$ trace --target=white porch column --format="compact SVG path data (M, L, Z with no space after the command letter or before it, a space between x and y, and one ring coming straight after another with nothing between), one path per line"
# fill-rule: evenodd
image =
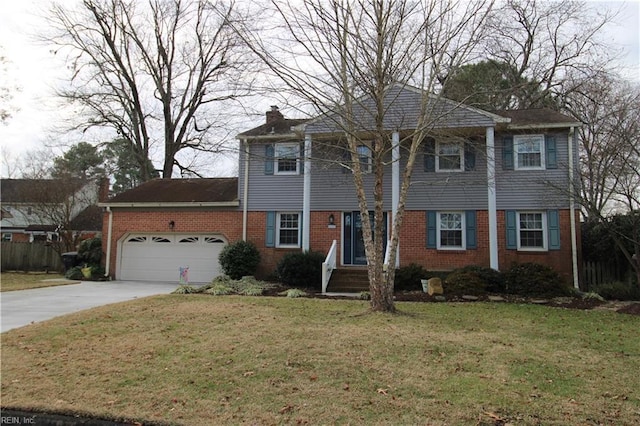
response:
M575 203L574 169L574 154L575 132L575 128L571 126L568 138L569 172L569 184L570 228L571 238L572 260L573 284L574 288L579 290L579 277L578 260L577 237L577 233L575 215L576 210Z
M302 230L302 251L308 251L310 246L310 208L311 186L311 172L312 138L310 134L305 134L304 148L303 189L303 208L302 221L303 225Z
M392 212L393 222L395 222L397 210L399 205L400 189L400 147L399 132L395 130L392 134ZM400 258L399 243L396 255L396 267L399 267L400 263Z
M495 270L499 270L498 250L497 215L496 189L495 156L494 127L486 127L486 145L487 167L488 212L489 234L490 267Z

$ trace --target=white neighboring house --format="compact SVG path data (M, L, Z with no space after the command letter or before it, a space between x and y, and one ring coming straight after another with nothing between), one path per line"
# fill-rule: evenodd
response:
M107 195L108 187L108 180L98 181L73 178L67 179L0 179L0 204L2 209L1 232L2 241L21 242L55 242L63 240L70 242L94 236L101 233L102 221L102 213L97 204L101 197ZM68 232L68 238L63 238L62 232Z

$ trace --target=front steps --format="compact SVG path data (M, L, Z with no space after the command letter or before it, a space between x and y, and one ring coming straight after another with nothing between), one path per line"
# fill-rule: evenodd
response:
M369 291L369 282L367 268L355 267L353 268L345 268L337 269L333 271L327 288L327 292L335 292L358 293L364 291Z

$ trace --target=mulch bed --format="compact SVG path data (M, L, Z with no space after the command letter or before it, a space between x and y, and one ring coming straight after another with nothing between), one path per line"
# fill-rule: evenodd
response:
M498 297L502 299L498 301L493 300L494 303L516 303L539 304L559 308L584 310L597 309L609 310L621 313L640 316L640 302L604 302L594 299L588 299L568 297L563 297L547 299L537 298L528 298L520 296L501 294L499 295L487 295L477 296L477 301L482 302L486 302L491 301L490 296ZM405 302L422 302L441 303L442 300L421 291L402 291L395 293L395 300ZM311 289L302 289L308 293L307 297L311 298L334 299L345 299L345 296L324 295ZM271 296L283 297L282 293L290 288L280 285L266 290L264 295ZM467 300L461 296L456 296L446 295L446 302L455 302L472 303L473 301Z

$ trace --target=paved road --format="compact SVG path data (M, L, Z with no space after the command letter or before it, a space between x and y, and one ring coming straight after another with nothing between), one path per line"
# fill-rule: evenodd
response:
M54 317L103 305L159 294L167 294L175 290L178 284L174 283L158 283L142 282L113 281L109 282L83 282L76 284L0 293L1 309L1 322L0 333L36 322L47 320Z

